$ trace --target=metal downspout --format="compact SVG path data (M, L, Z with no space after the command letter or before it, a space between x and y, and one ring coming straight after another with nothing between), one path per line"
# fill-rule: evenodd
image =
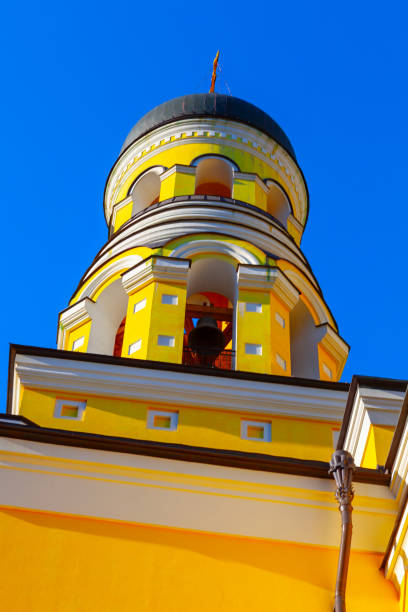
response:
M337 487L336 494L336 498L339 504L339 509L341 513L342 525L341 539L335 593L335 597L334 612L346 612L346 601L345 596L352 535L352 502L354 495L352 484L353 474L355 467L353 458L351 454L344 450L337 450L334 453L330 462L330 468L329 473L334 477Z

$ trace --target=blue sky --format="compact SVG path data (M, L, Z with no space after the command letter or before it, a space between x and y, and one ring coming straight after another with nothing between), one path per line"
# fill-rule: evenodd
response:
M0 99L2 123L1 178L4 227L1 242L4 276L1 288L2 324L0 332L0 411L5 402L9 342L55 347L57 313L66 307L79 279L108 236L101 205L106 177L130 128L145 112L163 101L182 94L208 91L214 54L219 47L222 72L216 90L234 95L256 104L274 117L290 137L309 186L311 209L302 245L351 351L342 380L350 380L353 373L408 379L406 345L408 338L406 268L408 130L407 117L407 10L403 2L323 2L259 3L123 2L73 2L8 3L4 10L0 44L3 93Z

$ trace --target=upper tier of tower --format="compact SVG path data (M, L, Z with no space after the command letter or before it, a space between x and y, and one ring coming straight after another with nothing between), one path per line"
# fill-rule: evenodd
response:
M274 120L256 106L237 98L216 94L196 94L177 98L159 105L139 120L130 132L107 180L104 200L105 214L111 233L116 232L124 223L156 202L163 202L175 197L200 195L219 196L248 204L260 209L282 224L296 242L300 243L308 212L308 194L305 180L297 163L293 147L285 133ZM218 162L199 164L204 155L218 157ZM203 188L203 184L213 184L210 189Z
M158 106L142 118L130 132L107 180L104 197L104 208L110 236L86 271L72 297L69 308L60 314L58 347L70 350L206 367L332 380L339 380L349 349L339 335L336 323L300 245L308 213L308 191L291 143L279 125L260 109L239 99L215 94L199 94L175 99Z

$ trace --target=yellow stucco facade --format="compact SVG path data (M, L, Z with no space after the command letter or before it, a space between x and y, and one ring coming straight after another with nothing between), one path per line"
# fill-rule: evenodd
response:
M352 383L339 382L349 350L301 247L309 206L307 186L290 141L277 124L260 110L234 98L203 94L174 101L145 116L130 133L106 181L103 206L110 235L80 279L65 310L59 314L57 349L17 346L11 348L7 415L0 415L0 519L1 573L0 602L9 612L38 611L182 610L333 611L344 516L353 495L347 482L340 487L332 453L337 448L354 483L353 535L345 567L347 611L408 611L406 577L408 550L408 437L404 424L408 411L404 382L354 376Z
M293 610L304 609L306 601L308 610L331 610L333 585L337 561L337 551L277 542L268 542L124 524L6 509L1 512L0 530L2 547L9 551L6 564L3 554L0 567L3 575L9 576L0 588L0 597L6 610L55 610L59 612L96 609L106 611L115 609L148 611L165 609L176 612L184 608L230 610ZM379 555L356 553L351 557L350 574L349 609L361 612L395 612L399 611L397 595L392 584L378 580ZM21 568L21 550L26 550L26 571L22 585L22 577L18 572L10 573L8 567ZM361 590L362 584L370 584L371 588Z

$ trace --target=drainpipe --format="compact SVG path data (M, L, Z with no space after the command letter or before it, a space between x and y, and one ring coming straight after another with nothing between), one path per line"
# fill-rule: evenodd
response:
M352 502L354 495L354 491L352 485L353 473L355 469L354 461L352 455L344 450L336 450L331 458L329 473L334 477L337 487L336 494L336 498L339 504L339 509L341 513L342 525L341 541L339 555L335 596L334 612L346 612L345 596L352 535Z

